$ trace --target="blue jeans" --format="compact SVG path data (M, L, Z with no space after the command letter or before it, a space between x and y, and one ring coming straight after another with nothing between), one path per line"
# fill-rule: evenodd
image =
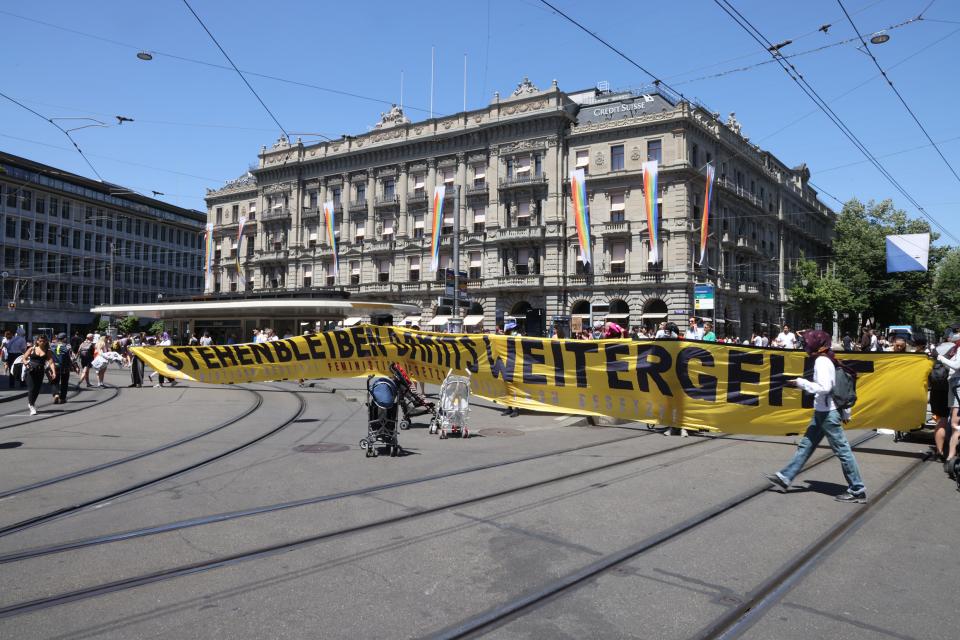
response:
M842 426L839 411L815 411L812 418L793 458L779 473L789 484L798 475L825 435L833 451L841 463L842 469L847 482L849 492L858 495L865 493L865 487L856 461Z

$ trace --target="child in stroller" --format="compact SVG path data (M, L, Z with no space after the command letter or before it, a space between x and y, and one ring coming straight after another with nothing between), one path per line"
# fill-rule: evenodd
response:
M367 391L368 425L367 437L360 441L360 447L366 451L366 457L376 457L379 453L377 448L379 444L385 445L388 453L392 457L402 455L403 451L399 444L398 437L399 392L397 384L392 378L369 376L367 380Z
M404 431L410 427L410 418L431 414L431 426L437 422L437 415L435 404L429 401L421 394L415 390L413 383L406 373L402 366L393 362L390 366L394 381L398 389L400 402L403 414L399 422L399 428Z
M469 404L471 381L468 370L466 376L456 375L451 369L441 386L439 398L439 418L430 427L430 434L439 432L441 439L445 439L448 435L456 435L462 438L469 438L469 431L467 426L469 410Z

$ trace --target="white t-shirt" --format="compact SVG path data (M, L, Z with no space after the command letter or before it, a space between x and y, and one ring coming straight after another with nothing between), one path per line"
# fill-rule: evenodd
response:
M200 345L203 346L210 346L212 343L212 337L206 336L200 338Z
M687 340L701 340L703 335L703 331L698 327L688 327L685 332L684 337Z
M753 346L760 347L764 346L763 345L763 337L758 335L753 340Z
M778 335L777 340L783 348L788 349L796 349L796 335L792 332L782 332Z
M803 378L797 378L797 386L807 392L814 394L814 411L825 411L836 410L836 406L831 393L836 381L836 369L831 360L825 356L816 357L814 368L813 382L809 381Z
M875 351L877 350L878 340L877 335L873 334L870 339L870 351Z

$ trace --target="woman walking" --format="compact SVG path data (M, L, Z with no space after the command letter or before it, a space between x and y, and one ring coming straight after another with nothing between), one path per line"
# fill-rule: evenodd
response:
M825 331L818 330L805 333L807 355L815 358L813 383L801 377L791 380L786 384L794 385L809 393L814 394L814 410L812 418L792 460L780 471L766 476L771 483L783 491L787 490L823 438L826 437L834 453L840 461L848 487L846 492L835 497L837 501L852 503L865 503L867 499L865 488L859 468L843 429L843 422L849 421L849 409L838 410L832 394L836 381L836 370L840 367L855 377L856 373L838 361L830 347L832 338Z
M38 414L35 405L42 386L45 372L49 372L51 382L56 380L56 370L53 356L48 340L45 335L40 335L32 346L24 352L23 361L26 368L26 375L28 390L28 408L31 416Z

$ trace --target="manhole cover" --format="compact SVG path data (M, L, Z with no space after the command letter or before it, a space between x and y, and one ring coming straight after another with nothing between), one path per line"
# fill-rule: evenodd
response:
M295 446L293 451L309 453L328 453L341 452L349 450L349 446L341 444L318 443L316 444L307 444Z
M524 431L510 428L490 428L488 429L482 429L477 431L478 434L487 437L507 437L522 436Z
M13 441L9 442L4 442L0 443L0 449L11 449L20 447L24 443L17 441Z

